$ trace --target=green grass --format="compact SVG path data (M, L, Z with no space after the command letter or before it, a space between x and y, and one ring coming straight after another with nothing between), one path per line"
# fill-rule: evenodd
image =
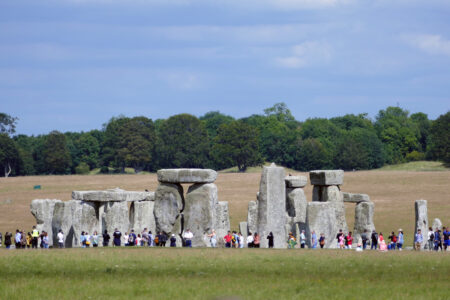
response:
M415 161L417 162L402 163L404 164L388 165L376 170L387 171L449 171L450 169L450 168L445 167L445 166L442 162L430 161Z
M237 299L379 299L448 299L448 281L450 277L450 253L418 253L410 251L384 253L367 251L363 253L338 250L303 250L233 249L124 249L94 249L74 249L39 251L23 250L0 251L0 299L131 299L214 299L233 296Z

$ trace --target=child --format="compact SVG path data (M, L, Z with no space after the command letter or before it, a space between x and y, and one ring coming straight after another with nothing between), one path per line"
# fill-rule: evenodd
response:
M322 233L320 234L319 243L320 247L322 250L325 244L325 238L324 233Z

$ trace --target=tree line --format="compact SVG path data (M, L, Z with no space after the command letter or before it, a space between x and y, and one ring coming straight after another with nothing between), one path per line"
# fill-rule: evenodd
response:
M153 120L144 116L132 117L118 116L111 119L99 130L84 132L65 132L53 131L48 134L35 136L15 135L16 118L0 112L0 175L5 176L48 174L84 174L98 167L101 173L123 173L126 167L132 167L136 171L155 171L161 168L211 168L219 170L237 166L240 171L244 171L250 166L256 166L268 161L301 171L320 169L364 170L378 168L384 165L421 160L439 160L450 165L449 147L450 143L450 111L431 121L425 113L410 114L407 110L397 107L389 107L379 111L373 121L365 114L350 114L333 118L314 118L301 122L297 121L284 103L278 103L261 113L239 119L214 111L199 117L187 114L179 114L166 119Z

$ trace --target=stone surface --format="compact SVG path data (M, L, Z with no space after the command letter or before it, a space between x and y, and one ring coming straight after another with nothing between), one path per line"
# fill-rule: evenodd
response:
M306 186L307 184L307 177L305 176L287 176L285 179L287 189L288 188L302 188Z
M129 213L128 206L127 202L109 202L103 203L99 206L99 215L101 220L102 228L102 233L106 228L111 236L114 231L116 227L123 234L129 230Z
M441 229L442 231L443 225L440 219L436 218L435 218L432 225L433 230L435 231L437 227L440 231Z
M171 232L176 220L178 215L183 209L184 204L183 189L180 184L160 183L157 188L155 192L154 217L155 216L156 231L160 231Z
M337 234L339 229L336 223L335 208L333 203L327 202L309 202L307 207L306 224L306 230L307 244L310 248L311 240L311 234L314 230L318 238L322 232L325 236L325 248L335 248L337 247L335 238Z
M223 238L227 233L230 229L229 210L227 201L220 201L216 207L216 213L215 224L214 224L216 232L217 237L218 247L223 246L224 242Z
M333 202L342 203L343 201L343 196L338 186L322 186L321 189L321 202Z
M335 223L338 229L342 229L344 233L345 232L349 232L348 227L346 220L345 211L345 206L344 202L324 202L326 203L330 203L334 206L335 214L335 219L336 217Z
M248 208L247 222L248 226L248 229L253 235L256 231L257 233L258 214L258 206L257 201L249 201Z
M36 220L36 228L40 233L45 230L48 234L49 240L49 245L53 245L53 236L52 223L54 208L56 203L62 202L61 200L53 199L36 199L31 202L30 209L32 214Z
M117 188L108 190L100 191L72 191L72 199L77 200L97 202L125 201L154 201L155 197L154 192L127 191Z
M163 169L157 171L158 181L168 183L212 183L216 180L217 176L217 172L213 170L209 169Z
M176 247L183 247L183 240L182 238L184 218L183 219L183 214L179 214L176 220L171 232L167 234L169 234L169 238L166 244L166 246L170 246L170 238L172 234L175 234L176 240Z
M154 213L154 201L136 201L131 204L129 213L130 217L130 229L134 229L136 233L141 233L146 227L150 231L155 232L156 228Z
M313 185L312 197L312 201L315 202L321 202L322 200L322 186L315 185L314 187Z
M354 231L353 233L354 237L354 241L357 242L364 230L367 230L367 236L370 237L370 235L375 228L373 221L374 209L374 202L359 202L355 207L355 216Z
M424 238L424 241L421 245L421 249L424 249L425 245L427 245L428 222L427 207L427 200L416 200L415 203L415 232L413 233L417 233L418 229L421 229L422 234Z
M74 213L75 207L74 207L77 200L72 200L68 201L62 202L57 202L54 207L52 222L53 241L57 241L57 235L60 229L63 231L65 238L65 244L64 242L66 248L70 248L77 245L74 244L75 234L73 226L72 220Z
M184 225L183 223L184 230L190 229L193 234L192 245L194 247L207 247L209 244L204 236L208 234L214 229L214 222L216 215L216 207L218 204L217 188L215 184L211 183L207 184L195 184L189 187L189 189L186 195L185 208L183 212L184 218Z
M361 194L349 193L343 192L343 201L345 202L354 203L367 202L371 202L369 195L365 194Z
M291 226L296 223L305 223L306 219L307 200L304 192L302 188L297 188L293 189L289 188L286 191L286 209L289 219L289 223Z
M74 233L73 247L82 247L80 240L81 234L82 231L87 232L91 235L96 231L101 236L101 230L99 222L98 209L98 204L90 202L77 201L76 200L72 202L72 209L73 213L72 218L72 225Z
M344 171L342 170L312 170L314 171L310 171L310 181L312 185L319 185L323 186L336 185L342 185L343 183L344 175Z
M285 248L286 246L285 235L286 237L285 226L287 224L286 203L285 176L284 168L275 166L273 163L270 167L265 166L263 168L260 185L260 190L258 205L258 233L261 237L261 248L268 248L268 242L265 237L271 232L274 234L274 248Z
M244 239L244 247L247 247L247 242L246 242L248 234L248 227L247 222L240 222L239 225L239 231L242 235Z

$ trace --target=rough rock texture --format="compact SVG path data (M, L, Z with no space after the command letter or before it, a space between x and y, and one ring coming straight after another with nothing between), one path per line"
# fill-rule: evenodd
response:
M443 225L440 219L436 218L435 218L433 222L433 223L432 227L435 232L436 228L439 228L437 229L442 230Z
M154 212L156 227L156 231L160 231L171 232L176 219L179 213L183 210L184 202L183 193L183 189L180 184L160 183L157 188L155 192L155 197Z
M168 183L212 183L216 180L217 176L217 172L213 170L209 169L163 169L157 171L158 181Z
M258 205L258 233L261 237L261 248L268 248L268 241L264 238L271 232L273 232L274 238L274 248L285 248L286 244L285 237L286 237L285 226L287 223L286 204L285 175L284 168L275 166L273 163L270 167L264 167L262 173L260 185L260 191Z
M322 232L325 236L325 248L336 248L336 242L335 238L337 234L339 229L336 223L335 208L333 203L327 202L309 202L307 207L306 224L306 230L307 244L310 248L311 238L311 234L314 230L318 238Z
M314 187L313 185L312 197L312 201L315 202L321 202L322 200L322 186L315 185Z
M72 201L61 202L57 202L54 207L52 222L53 241L57 241L57 235L60 229L62 230L65 236L65 247L68 248L75 246L77 246L74 242L75 234L73 226L72 220L74 213L74 207L77 200L70 200Z
M247 225L248 223L248 231L252 233L253 235L256 231L257 233L258 215L258 206L257 201L249 201L248 208Z
M288 220L287 224L289 225L289 231L295 232L295 225L297 225L303 229L306 219L307 200L303 189L299 188L291 189L293 188L286 188L286 211L288 215Z
M54 208L56 203L63 202L60 200L52 199L36 199L31 202L30 208L32 214L36 219L36 228L39 232L46 231L48 234L49 240L49 244L53 246L53 236L52 223Z
M179 214L172 229L172 232L169 233L169 238L166 246L170 246L170 240L171 234L175 234L176 240L176 247L183 247L183 241L182 237L183 229L183 214Z
M72 191L72 199L77 200L97 202L127 201L154 201L155 197L154 192L127 191L117 188L103 191Z
M287 189L288 188L302 188L306 186L307 184L307 177L305 176L287 176L285 179Z
M102 233L106 229L110 234L110 235L114 232L116 227L123 234L128 231L129 227L129 213L128 206L127 202L106 202L108 203L101 204L99 208L99 215L101 219L102 229Z
M211 183L207 184L195 184L190 186L186 196L185 207L183 212L184 218L184 222L183 226L185 230L188 229L193 233L192 246L195 247L207 247L209 243L205 241L205 235L209 234L214 228L214 222L216 215L216 208L218 201L217 188L215 184Z
M228 206L228 202L226 201L220 201L216 207L216 213L215 224L214 224L216 232L217 238L218 246L222 246L224 243L223 238L227 233L230 229L229 212Z
M415 203L415 233L417 233L418 229L421 229L422 234L424 238L423 240L424 240L421 246L421 249L424 249L425 245L427 245L428 220L427 209L427 200L416 200Z
M340 190L338 186L323 186L315 185L313 188L313 201L316 202L343 202L343 194Z
M367 230L367 235L370 236L371 232L376 229L373 222L374 206L374 202L359 202L355 207L355 214L354 233L353 231L354 237L354 241L357 242L364 230Z
M88 232L91 236L95 230L101 236L101 228L99 227L99 223L98 208L96 203L79 201L73 201L72 208L73 213L72 218L72 225L74 232L74 247L78 247L81 246L80 237L82 231Z
M136 202L132 202L129 213L130 217L130 229L134 229L136 233L140 233L146 228L151 231L155 233L156 227L154 213L154 201L138 201Z
M239 230L242 235L244 239L244 247L247 247L247 242L246 242L248 234L248 227L247 222L240 222L239 225Z
M365 194L359 194L349 193L343 192L343 201L346 202L354 203L367 202L371 202L369 195Z
M313 170L315 171L310 171L310 181L312 185L319 185L323 186L336 185L342 185L343 183L344 175L344 171L342 170Z

